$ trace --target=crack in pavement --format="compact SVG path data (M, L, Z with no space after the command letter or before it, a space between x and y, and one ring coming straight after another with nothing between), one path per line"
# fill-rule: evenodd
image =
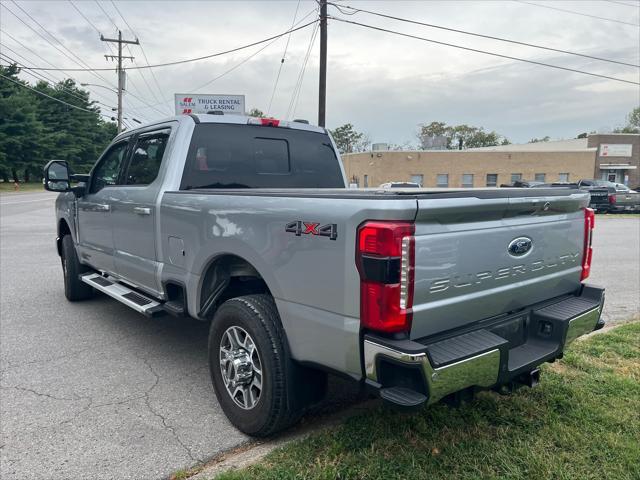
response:
M0 386L0 389L8 390L9 389L15 389L21 391L28 392L38 396L46 397L52 399L62 401L76 401L88 398L89 397L83 397L75 396L75 398L60 397L46 393L40 392L29 388L17 386Z
M190 448L184 443L175 430L174 427L169 424L164 416L153 408L151 404L150 393L156 388L160 381L160 377L146 358L138 357L139 359L143 361L149 370L155 377L155 382L144 394L145 403L149 411L154 415L160 419L165 429L171 432L175 439L186 452L193 462L198 463L202 463L202 460L194 456Z
M147 336L154 336L166 330L170 330L170 326L162 326L152 332L143 332L135 334L123 334L114 340L97 345L93 345L59 356L46 359L36 360L32 360L25 362L15 363L7 362L8 365L4 368L0 370L0 374L3 374L11 370L32 365L43 365L64 359L78 356L88 351L92 351L96 353L103 352L106 348L118 345L126 339L130 339Z

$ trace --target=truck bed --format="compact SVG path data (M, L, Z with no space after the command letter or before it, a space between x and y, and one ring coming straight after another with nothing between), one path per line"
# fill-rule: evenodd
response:
M588 193L579 190L551 189L488 188L484 189L366 189L200 189L164 192L160 206L160 230L163 280L188 278L187 291L199 292L204 268L221 255L234 255L250 263L265 281L276 301L295 359L320 364L358 376L361 371L358 345L360 330L360 279L355 260L357 229L366 220L387 220L415 222L415 286L411 338L422 338L573 291L580 286L580 255L582 251L584 216L582 209L588 205ZM526 259L514 259L507 254L508 242L520 236L528 236L535 242L534 252ZM295 233L286 227L296 222L335 226L336 238ZM190 292L188 303L189 313L198 317L204 299ZM561 264L554 264L553 259L570 254ZM478 275L483 278L470 282L463 279Z

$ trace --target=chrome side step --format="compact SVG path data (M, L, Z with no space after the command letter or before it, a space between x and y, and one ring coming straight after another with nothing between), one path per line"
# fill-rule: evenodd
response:
M80 279L85 283L115 299L126 305L136 311L148 316L156 316L165 313L162 303L142 294L137 292L109 277L105 277L97 273L89 273L80 276Z

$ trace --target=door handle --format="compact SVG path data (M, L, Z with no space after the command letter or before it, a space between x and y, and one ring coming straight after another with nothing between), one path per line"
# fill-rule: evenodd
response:
M97 211L106 212L110 211L110 205L106 204L95 204L95 210Z
M143 215L150 215L151 213L151 208L145 207L134 207L133 210L136 214Z

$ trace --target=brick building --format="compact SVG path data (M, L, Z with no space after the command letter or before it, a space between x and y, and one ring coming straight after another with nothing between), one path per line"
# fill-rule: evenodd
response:
M383 183L393 181L412 181L426 187L493 187L519 180L533 180L545 182L569 182L593 178L608 178L610 169L616 172L616 181L627 178L629 185L633 186L637 183L639 135L595 135L588 138L517 145L511 145L462 150L392 151L374 151L343 155L343 162L348 179L360 187L377 187ZM611 152L617 155L627 153L629 144L633 145L630 157L615 156L615 163ZM604 156L599 156L602 149Z

